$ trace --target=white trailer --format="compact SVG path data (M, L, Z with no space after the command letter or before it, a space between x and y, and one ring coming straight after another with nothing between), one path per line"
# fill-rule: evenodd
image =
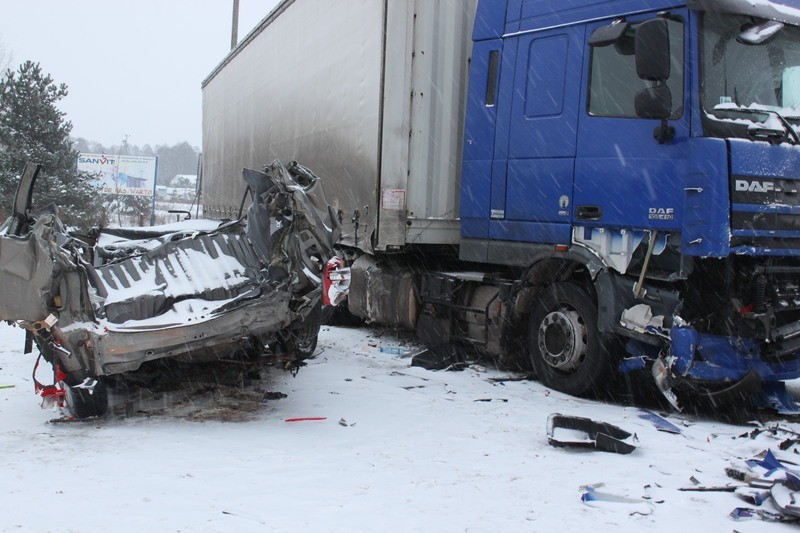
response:
M283 0L203 81L203 207L208 217L236 217L245 191L239 178L242 167L257 168L278 159L287 162L295 159L322 176L329 199L342 224L341 244L368 252L399 250L410 244L457 244L459 240L459 177L470 47L476 0Z

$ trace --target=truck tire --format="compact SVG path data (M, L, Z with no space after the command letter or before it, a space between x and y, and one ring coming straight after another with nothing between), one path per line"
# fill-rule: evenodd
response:
M544 288L532 312L528 337L528 351L532 365L540 381L548 387L574 396L600 396L610 393L613 368L609 351L610 339L598 331L596 303L586 290L574 283L562 282Z
M108 408L108 393L106 385L102 380L98 380L92 391L82 388L70 386L66 386L66 406L75 418L83 419L85 418L101 416L105 414Z

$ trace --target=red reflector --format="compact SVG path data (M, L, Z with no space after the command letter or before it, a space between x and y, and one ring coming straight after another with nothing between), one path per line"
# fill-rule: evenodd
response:
M555 247L555 251L560 252L565 252L569 250L569 245L563 244L556 244Z

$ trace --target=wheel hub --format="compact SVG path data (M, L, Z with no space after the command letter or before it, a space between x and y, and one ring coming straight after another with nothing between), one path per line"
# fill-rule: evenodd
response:
M539 327L537 338L539 351L547 364L561 371L574 371L579 367L587 352L587 329L580 316L575 310L561 309L550 313L543 319Z

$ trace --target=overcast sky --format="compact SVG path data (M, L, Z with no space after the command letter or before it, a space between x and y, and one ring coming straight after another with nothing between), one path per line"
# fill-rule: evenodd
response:
M230 49L232 0L71 0L3 0L0 18L0 45L12 58L12 69L27 59L37 62L59 83L67 83L70 94L59 105L73 124L73 136L99 142L105 145L119 144L127 134L130 144L140 145L173 144L184 141L199 147L201 143L201 82L224 57ZM279 0L240 0L239 39L243 38L277 4Z

